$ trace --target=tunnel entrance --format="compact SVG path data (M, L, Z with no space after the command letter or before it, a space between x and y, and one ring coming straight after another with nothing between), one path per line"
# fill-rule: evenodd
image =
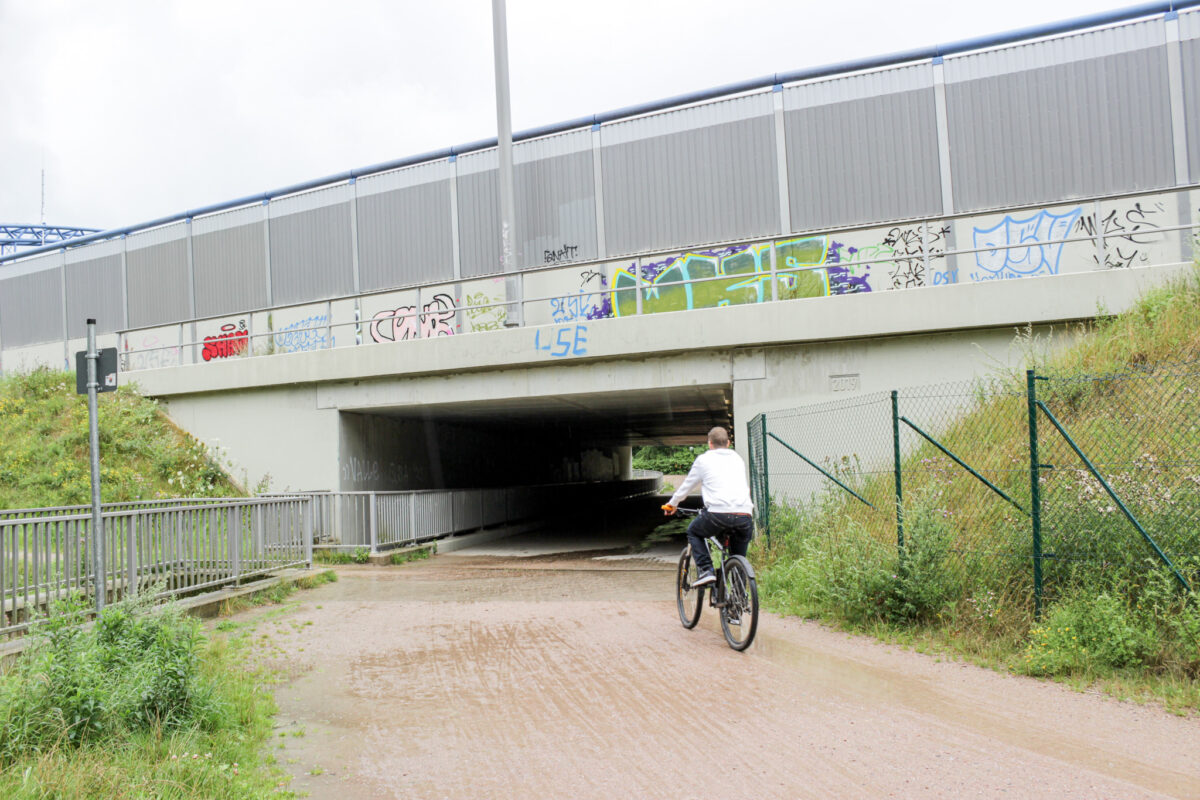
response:
M647 496L647 481L632 472L632 448L643 445L699 444L713 425L732 426L732 386L721 384L642 391L623 391L391 407L341 411L340 471L342 492L374 492L538 487L537 513L523 525L526 535L531 528L542 551L608 551L634 547L663 522L655 496Z
M630 448L643 445L699 444L713 425L732 426L732 386L721 384L642 390L441 403L341 411L340 486L341 491L382 491L534 485L606 481L629 478Z

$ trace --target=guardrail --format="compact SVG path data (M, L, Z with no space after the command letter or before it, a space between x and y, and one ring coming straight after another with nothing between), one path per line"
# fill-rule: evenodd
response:
M819 283L824 296L869 291L870 270L917 271L924 277L910 288L1075 271L1112 269L1133 265L1127 254L1162 250L1136 265L1170 267L1192 262L1196 254L1193 191L1200 190L1200 183L1162 190L1076 199L1049 206L1044 204L735 240L526 269L505 275L488 275L391 288L323 301L259 309L117 333L123 372L301 351L479 332L517 326L562 325L677 310L662 307L662 298L673 291L686 299L685 310L809 297ZM526 284L555 272L597 275L595 285L566 291L527 296ZM254 315L324 308L284 330L255 330ZM407 291L416 301L388 312L383 320L361 313L364 300ZM490 278L503 278L514 285L506 296L475 303L470 287ZM579 341L546 338L537 346L555 356L578 355ZM1170 225L1158 199L1172 194L1190 222ZM171 343L137 347L134 334L175 329ZM952 246L955 223L971 223L972 246ZM334 322L334 305L351 300L356 304L351 318ZM203 326L241 319L245 327L225 323L220 334L203 336ZM978 264L979 278L970 278L959 260ZM855 237L887 230L882 243ZM689 259L712 262L694 268L703 275L690 276ZM673 268L685 276L683 280L662 280ZM1120 211L1110 204L1126 201L1129 207ZM745 261L727 269L727 258ZM381 324L387 336L374 337ZM1070 213L1050 212L1070 206ZM1162 210L1163 219L1149 219Z
M283 568L312 565L312 499L295 495L192 503L103 511L104 563L98 574L94 572L89 550L93 545L92 519L90 513L52 513L0 518L0 636L25 630L34 616L51 611L53 602L78 592L95 599L101 591L106 601L133 595L146 586L157 586L156 598L214 589Z
M573 483L527 487L402 491L350 491L305 493L313 501L313 535L316 546L328 549L351 550L366 548L373 554L387 549L434 540L461 533L519 522L564 511L571 506L583 503L607 502L656 492L661 482L661 473L638 470L633 479L608 483Z
M577 505L634 497L656 492L662 477L658 472L636 471L634 479L605 483L579 483L524 487L388 492L299 492L247 498L192 498L104 504L102 511L105 561L98 575L92 563L93 525L89 507L0 510L0 636L23 632L35 616L53 612L54 602L78 592L94 600L101 591L107 603L154 586L156 599L209 591L287 567L311 566L314 543L331 548L368 548L372 552L559 513Z

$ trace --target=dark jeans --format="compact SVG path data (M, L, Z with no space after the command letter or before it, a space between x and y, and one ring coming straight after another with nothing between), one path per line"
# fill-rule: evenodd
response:
M731 554L745 556L753 534L753 518L748 514L712 513L704 509L690 524L686 532L698 573L714 569L704 538L714 536L721 538L728 535L728 548Z

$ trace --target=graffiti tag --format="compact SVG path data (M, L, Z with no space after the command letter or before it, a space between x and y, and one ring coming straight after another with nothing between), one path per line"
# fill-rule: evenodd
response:
M451 325L456 311L454 299L448 294L437 294L422 308L422 313L418 314L416 306L401 306L395 309L386 309L374 314L369 329L372 340L378 343L441 336L451 336L455 333ZM417 320L420 316L419 330Z
M574 356L586 355L587 331L587 325L578 324L558 327L552 332L547 332L547 337L542 337L540 328L535 331L534 350L548 352L550 356L558 358L565 357L569 355Z
M574 245L563 244L560 248L552 250L547 249L543 251L544 259L544 263L550 264L557 263L561 263L572 260L576 257L578 246Z
M308 317L283 327L271 337L276 352L282 353L310 351L327 348L332 346L328 328L330 316L323 314Z
M1054 275L1059 273L1061 256L1065 240L1080 216L1081 210L1077 208L1064 214L1054 214L1045 210L1020 219L1007 214L996 226L987 229L973 228L976 265L983 271L971 274L973 281L1042 275Z
M204 346L201 354L205 363L214 359L223 359L241 355L248 348L249 338L245 320L240 320L236 325L232 323L221 326L220 333L203 338Z

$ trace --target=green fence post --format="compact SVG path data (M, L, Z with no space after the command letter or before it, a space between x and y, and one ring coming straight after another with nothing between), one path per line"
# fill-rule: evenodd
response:
M764 411L760 418L762 449L761 467L762 471L761 485L763 489L762 503L763 503L762 516L768 549L771 545L770 526L770 509L771 501L769 487L769 481L767 423L767 415Z
M1042 580L1042 552L1040 508L1040 468L1038 451L1036 377L1034 370L1027 370L1027 396L1030 455L1031 511L1034 582L1035 619L1041 619L1043 589Z
M892 390L891 394L894 458L895 500L898 550L902 550L904 545L902 495L902 477L899 429L898 394L897 390Z

